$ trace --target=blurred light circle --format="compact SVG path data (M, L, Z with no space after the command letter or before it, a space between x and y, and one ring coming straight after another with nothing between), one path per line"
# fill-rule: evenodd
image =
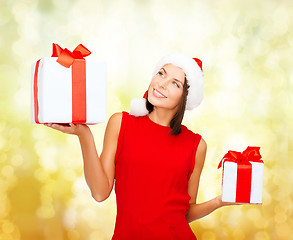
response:
M6 221L2 224L2 228L1 226L3 232L7 234L8 234L12 233L15 229L15 228L14 224L8 221Z

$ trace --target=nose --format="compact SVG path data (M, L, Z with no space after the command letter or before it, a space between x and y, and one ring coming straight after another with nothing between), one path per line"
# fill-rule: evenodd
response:
M159 83L159 86L165 89L168 81L167 79L163 79L165 80L161 80Z

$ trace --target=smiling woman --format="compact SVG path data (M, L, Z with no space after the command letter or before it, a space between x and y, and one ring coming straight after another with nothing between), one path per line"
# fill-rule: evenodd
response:
M164 58L154 75L140 107L144 108L145 112L141 113L138 105L138 109L131 107L132 114L122 111L121 127L119 133L117 150L115 156L115 188L117 203L117 214L114 234L111 240L122 239L144 239L165 240L169 239L180 240L195 240L196 238L187 221L193 221L194 214L188 215L191 202L195 203L198 181L205 155L206 145L200 134L194 133L181 124L186 107L186 103L192 104L188 98L193 99L194 91L188 96L188 90L191 85L200 87L196 88L203 90L200 86L204 77L196 72L202 72L196 60L180 53L175 53Z

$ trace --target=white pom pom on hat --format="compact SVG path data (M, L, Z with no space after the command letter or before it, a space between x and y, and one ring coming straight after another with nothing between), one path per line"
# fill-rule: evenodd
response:
M197 58L192 58L186 54L180 53L172 53L165 56L160 59L157 63L153 72L152 77L156 75L163 66L170 63L182 69L186 76L187 82L189 86L186 104L186 110L191 110L198 106L202 102L203 98L204 86L204 77L202 69L202 61ZM137 117L146 115L150 112L146 108L146 100L147 90L144 94L143 98L136 98L132 99L130 106L130 115L133 115Z
M130 109L131 109L129 114L132 115L137 116L135 117L147 115L149 112L146 107L146 98L147 90L145 93L145 97L143 98L136 98L132 99L131 103L130 104Z

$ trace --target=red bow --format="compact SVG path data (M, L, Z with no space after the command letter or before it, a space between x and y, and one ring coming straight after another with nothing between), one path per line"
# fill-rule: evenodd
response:
M220 168L225 160L226 160L238 163L243 163L251 161L254 162L259 162L263 163L263 160L261 160L261 156L259 151L260 147L254 147L248 146L247 149L242 152L233 151L229 150L224 156L221 160L218 166L218 168Z
M80 44L75 48L73 52L72 52L66 48L62 49L58 44L54 43L53 44L53 52L51 57L58 57L57 62L63 66L68 68L72 65L76 58L77 59L85 59L83 58L91 54L91 52L85 47L81 44Z

